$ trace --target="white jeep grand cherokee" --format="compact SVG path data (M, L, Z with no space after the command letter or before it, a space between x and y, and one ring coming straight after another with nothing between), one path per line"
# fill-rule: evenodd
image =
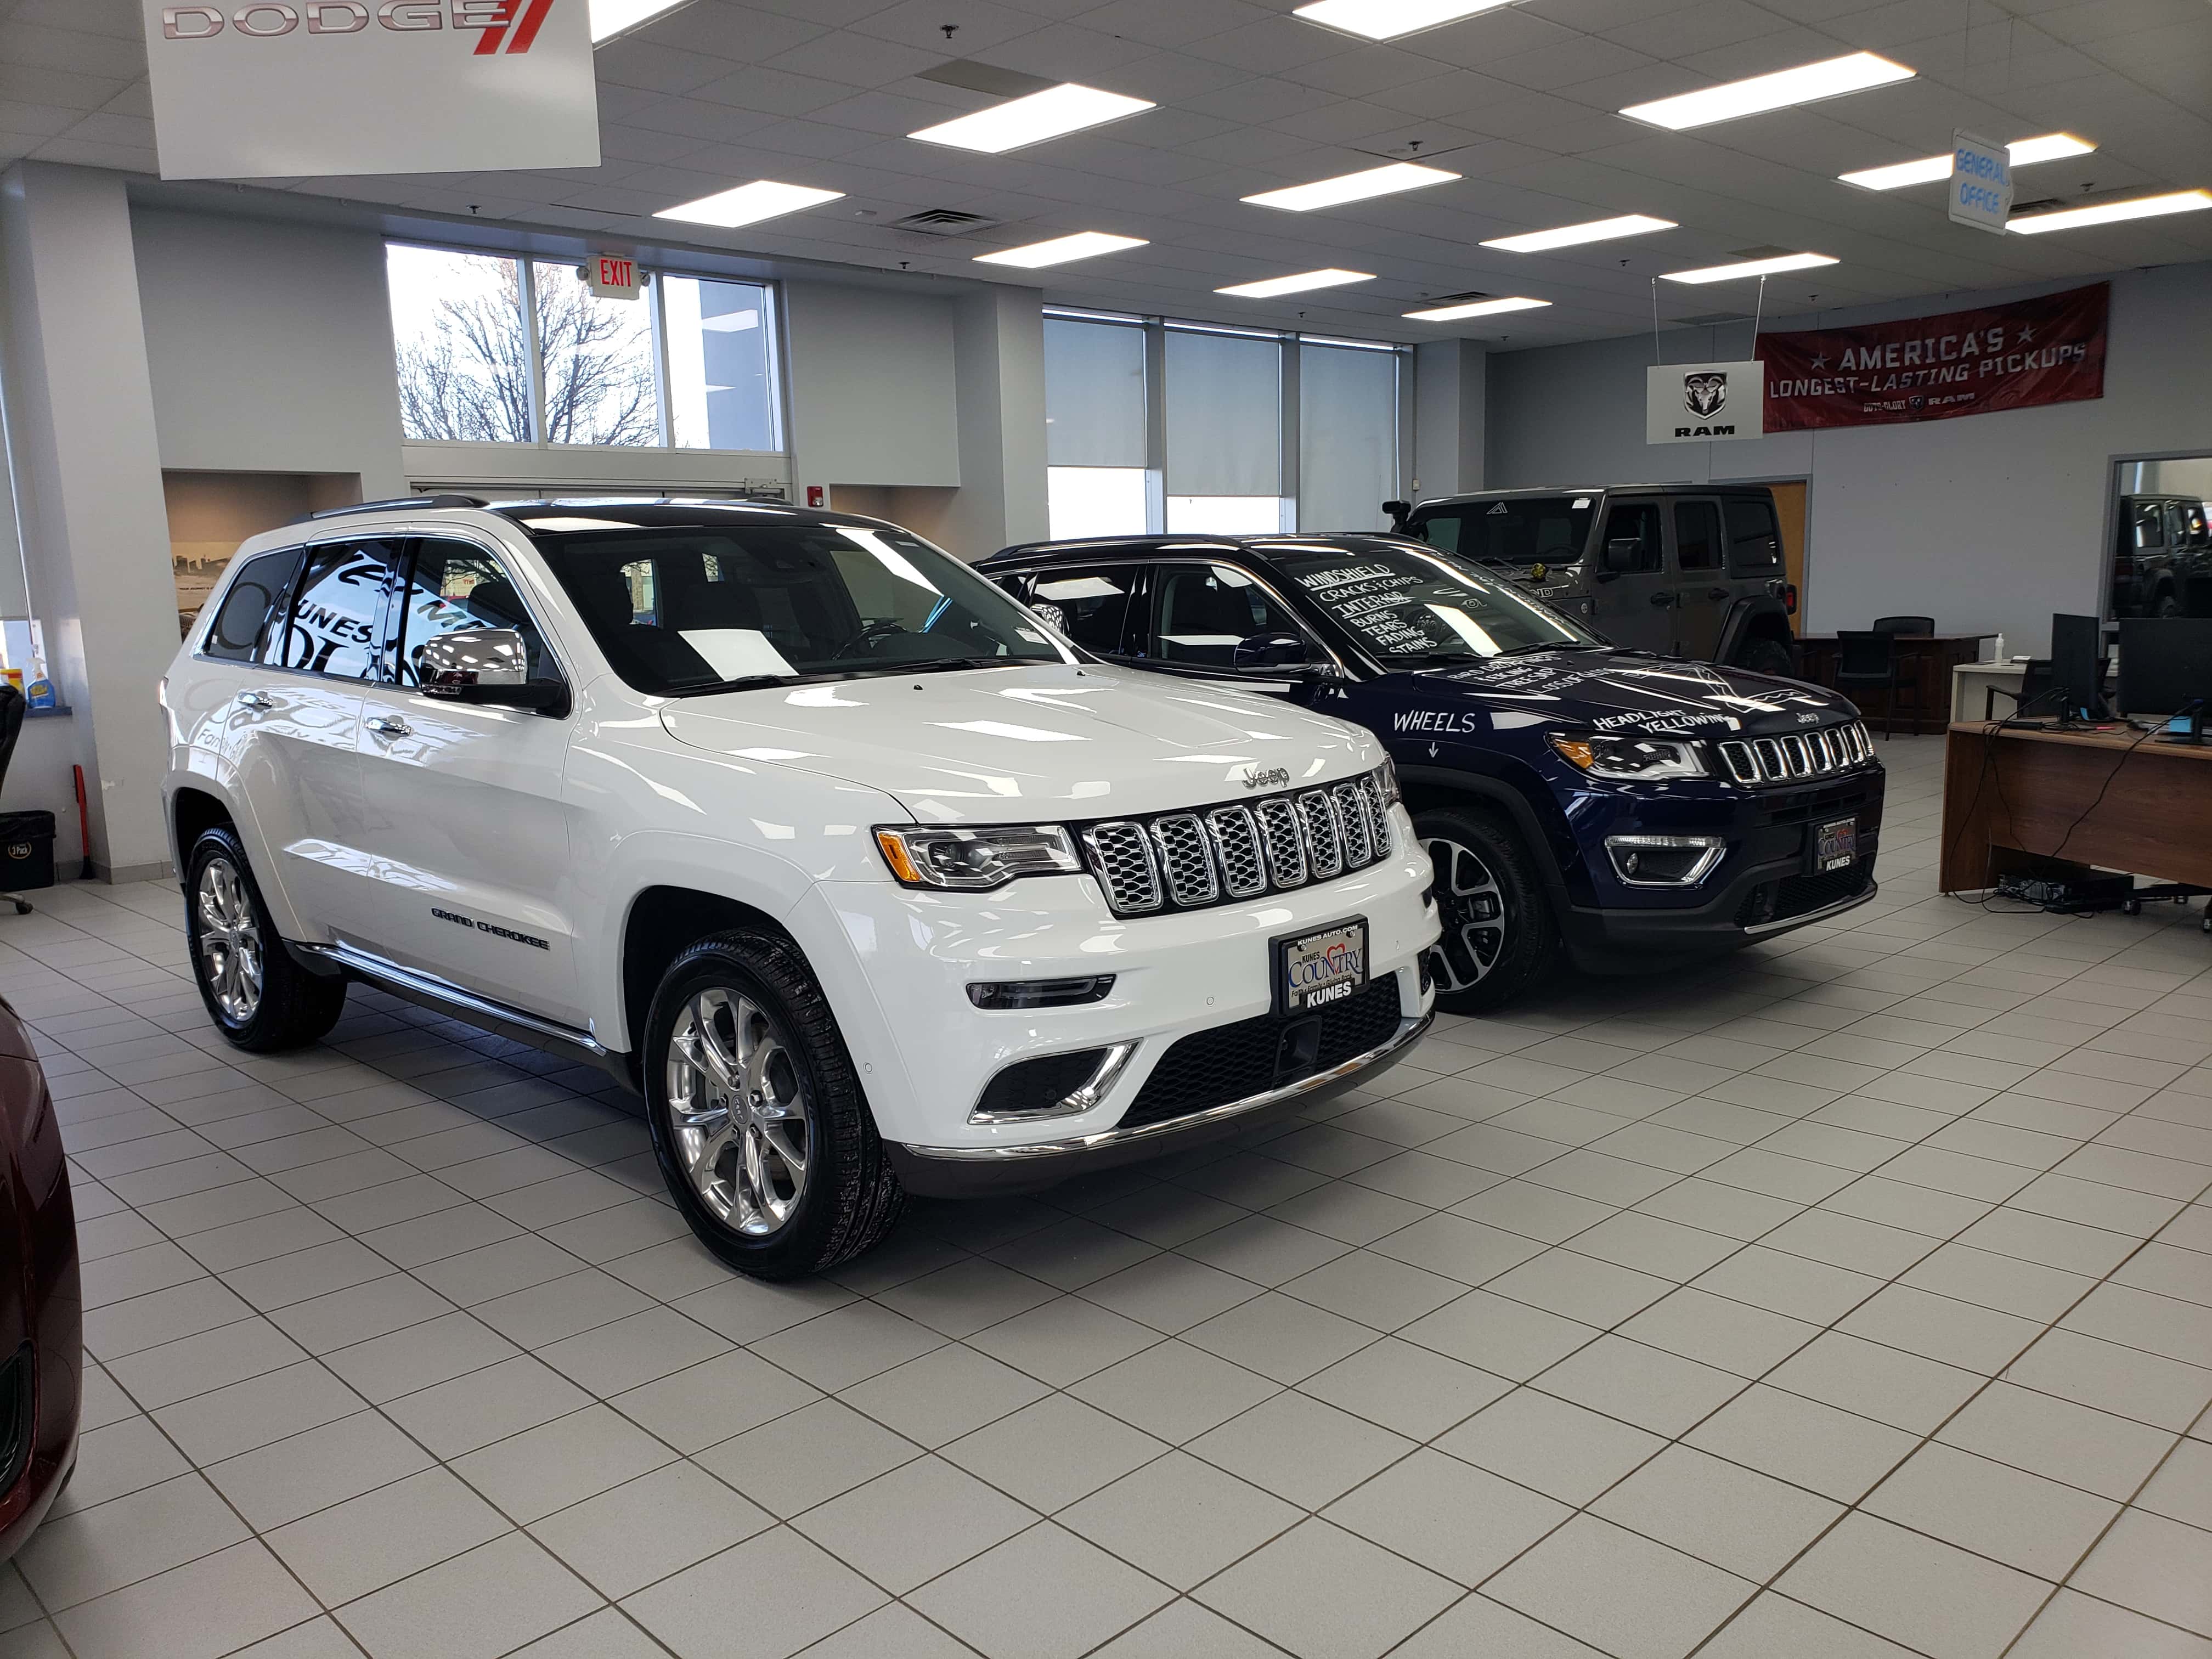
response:
M763 504L575 501L501 505L437 496L323 514L245 543L163 684L173 748L165 793L198 976L211 1018L243 1049L307 1044L331 1029L353 979L602 1066L641 1095L668 1188L699 1237L734 1267L768 1278L807 1273L866 1249L891 1225L904 1192L945 1195L1036 1188L1080 1172L1234 1133L1388 1066L1426 1028L1432 1000L1420 962L1437 934L1430 866L1370 733L1257 695L1137 674L1093 661L956 560L889 523Z

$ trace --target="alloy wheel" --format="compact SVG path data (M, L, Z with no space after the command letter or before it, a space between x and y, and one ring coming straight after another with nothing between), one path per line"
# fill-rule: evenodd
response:
M1423 841L1435 872L1435 891L1439 908L1442 935L1430 954L1432 975L1439 992L1447 994L1472 988L1491 973L1504 951L1507 932L1504 893L1496 876L1478 852L1464 844L1437 836Z
M814 1141L812 1103L802 1071L777 1023L757 1003L733 990L710 986L690 998L672 1030L666 1060L668 1108L674 1146L694 1192L719 1221L753 1237L773 1235L787 1223L805 1194Z
M194 900L198 925L199 967L210 994L227 1020L240 1026L252 1020L262 1000L264 969L264 945L254 909L240 873L228 858L216 857L204 866L197 884Z

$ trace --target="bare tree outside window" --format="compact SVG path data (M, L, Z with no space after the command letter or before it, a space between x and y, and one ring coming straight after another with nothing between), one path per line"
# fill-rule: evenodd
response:
M411 440L515 443L533 442L531 363L519 264L501 258L392 244L387 252L404 433ZM543 368L544 441L561 444L636 447L660 442L650 312L644 301L597 301L568 266L539 264L532 272Z

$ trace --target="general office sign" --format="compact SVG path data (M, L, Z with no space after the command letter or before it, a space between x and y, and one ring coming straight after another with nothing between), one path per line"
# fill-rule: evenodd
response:
M600 158L588 0L225 0L187 4L143 0L161 172L165 179L325 176L597 167Z
M1766 379L1765 429L1768 433L1915 422L2102 398L2109 311L2110 284L2100 283L2008 304L1856 327L1766 334L1759 342Z

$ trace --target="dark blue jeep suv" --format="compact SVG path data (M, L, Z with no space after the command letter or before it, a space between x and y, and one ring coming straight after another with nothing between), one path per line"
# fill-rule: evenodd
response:
M1102 538L1009 547L977 567L1089 651L1125 665L1271 692L1370 727L1387 741L1419 833L1433 859L1444 932L1431 967L1445 1010L1469 1013L1502 1005L1565 957L1587 971L1655 969L1831 918L1872 898L1885 776L1852 704L1820 689L1747 670L1620 648L1505 580L1411 538L1384 534Z

